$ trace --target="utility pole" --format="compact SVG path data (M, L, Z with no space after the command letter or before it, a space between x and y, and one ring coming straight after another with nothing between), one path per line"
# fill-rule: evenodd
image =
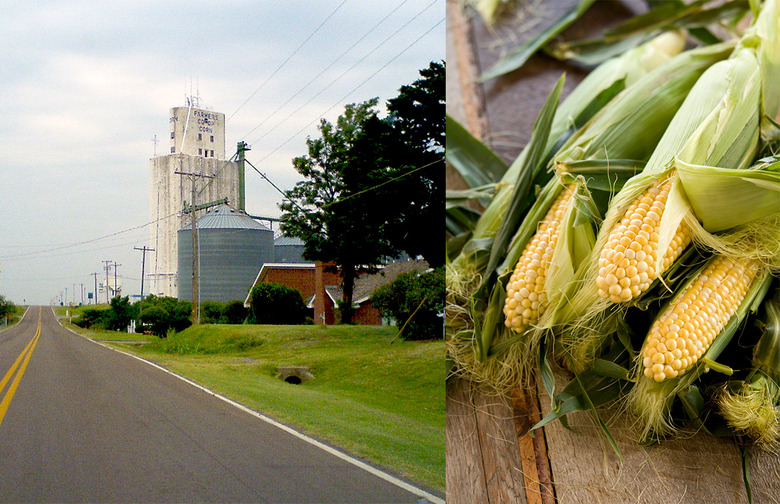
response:
M94 303L97 304L98 289L97 282L97 277L99 273L95 272L96 273L91 273L92 276L94 276Z
M134 249L142 251L142 271L141 280L140 295L142 301L143 299L144 288L145 266L145 257L147 251L154 251L156 250L148 247L144 246L142 248L134 247Z
M106 281L105 285L106 291L106 298L108 304L109 302L110 305L109 290L110 290L109 283L109 276L110 266L112 262L112 261L108 260L106 261L102 261L105 265L106 277Z
M84 283L82 283L80 284L81 288L81 305L85 304L84 303Z
M121 293L117 283L117 272L118 266L122 265L115 262L114 263L114 290L115 296L119 296Z
M214 175L206 175L202 173L175 171L174 173L185 176L189 176L191 181L191 198L190 207L192 235L192 320L193 324L200 324L199 309L199 287L198 282L199 278L198 263L199 265L198 248L198 241L196 217L196 177L209 178L214 178Z
M239 175L239 210L246 213L245 196L245 152L252 149L244 142L240 141L237 145L238 177Z

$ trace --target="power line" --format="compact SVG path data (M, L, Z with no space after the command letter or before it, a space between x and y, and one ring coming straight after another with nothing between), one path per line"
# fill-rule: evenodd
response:
M282 104L277 107L271 114L266 117L256 126L241 138L244 139L258 129L302 92L353 49L361 42L372 33L392 15L400 9L409 0L403 0L400 4L378 22L348 48L338 56L328 65L324 68ZM417 16L408 22L402 28L408 25ZM336 81L332 81L326 89Z
M379 43L369 52L334 79L327 85L270 129L255 139L254 143L264 138L273 131L298 113L307 105L313 101L342 78L353 70L375 52L384 46L388 41L394 37L437 2L437 0L434 0L425 7L402 26ZM439 22L403 50L365 80L358 86L348 93L341 101L342 101L382 70L436 27L445 20ZM247 136L253 131L257 129L256 127L245 136ZM304 130L313 123L309 123L303 130Z
M444 22L443 18L424 33L408 45L395 56L346 94L324 112L307 124L297 132L275 148L266 154L260 161L261 162L265 160L308 129L313 124L323 117L334 108L343 103L351 94L364 85L423 38Z
M281 69L294 55L298 53L303 46L317 33L338 10L345 4L347 0L343 0L326 19L322 21L318 27L280 64L272 73L231 115L227 118L226 122L229 120L254 97Z
M143 228L155 223L178 215L179 211L148 222L143 224L105 235L97 238L54 247L40 251L0 256L0 259L6 260L18 258L25 258L32 255L38 255L50 252L67 249L100 241Z
M414 168L400 175L394 177L374 186L365 189L349 195L327 204L323 205L324 208L334 205L377 189L393 182L410 175L443 161L443 158L429 163L425 165Z

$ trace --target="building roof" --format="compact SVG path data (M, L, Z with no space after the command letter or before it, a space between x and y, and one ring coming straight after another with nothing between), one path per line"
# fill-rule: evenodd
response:
M274 246L304 246L304 242L300 238L296 237L292 237L284 235L280 235L274 239Z
M414 272L421 273L429 269L428 263L424 261L414 260L406 260L404 261L391 262L374 274L359 274L355 280L353 291L353 304L358 305L370 300L372 294L380 287L392 282L402 273ZM343 288L339 285L326 285L325 288L328 295L334 302L343 298Z
M197 229L252 229L270 231L270 229L254 220L245 213L239 210L233 208L226 204L221 204L209 209L206 214L197 219ZM190 230L192 225L187 225L181 230Z

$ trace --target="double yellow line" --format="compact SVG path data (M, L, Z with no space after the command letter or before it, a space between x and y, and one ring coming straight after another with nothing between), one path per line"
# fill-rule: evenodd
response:
M42 308L39 308L39 316L38 323L35 335L30 341L0 382L0 395L13 376L13 380L5 394L0 401L0 424L1 424L18 386L25 371L31 356L40 337L41 333L41 324Z

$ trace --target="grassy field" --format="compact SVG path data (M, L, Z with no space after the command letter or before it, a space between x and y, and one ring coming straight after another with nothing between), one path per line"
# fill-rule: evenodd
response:
M146 336L151 342L141 345L116 342L145 337L107 331L89 332L73 328L93 338L106 341L158 363L219 393L345 451L395 471L414 481L443 492L445 484L445 466L444 345L443 341L419 342L391 341L397 328L362 326L259 326L201 325L165 339ZM308 366L314 378L299 385L289 384L276 377L280 366Z

